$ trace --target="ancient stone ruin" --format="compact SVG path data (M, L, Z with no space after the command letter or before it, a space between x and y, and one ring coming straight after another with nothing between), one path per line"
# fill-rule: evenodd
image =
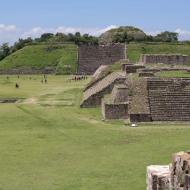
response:
M163 166L156 165L152 165L152 166L147 167L147 190L170 190L171 188L170 170L170 169L169 165Z
M141 122L164 121L190 121L190 78L162 78L154 76L154 73L168 69L162 68L158 70L154 68L143 68L138 65L126 64L121 64L121 71L113 71L109 70L109 66L101 66L97 71L94 76L92 80L87 86L84 91L84 97L80 107L85 108L102 106L102 114L104 119L127 119L129 118L131 122ZM135 71L137 74L135 75Z
M126 57L125 53L126 49L124 44L112 44L114 45L94 46L79 46L79 58L78 72L91 74L95 72L95 73L90 82L84 90L84 96L81 104L81 108L85 108L101 106L102 110L103 119L130 119L131 122L141 122L164 121L190 121L190 78L166 78L156 77L158 72L173 71L189 71L189 68L185 66L167 66L165 65L161 67L158 63L175 64L185 64L190 60L188 56L177 54L165 54L141 55L140 62L143 63L156 63L160 67L155 66L153 67L140 64L132 64ZM120 71L115 71L110 69L112 64L116 62L120 67Z
M170 165L164 166L148 166L147 169L147 190L189 190L190 188L190 152L181 152L174 154L172 157L172 162Z
M190 60L189 56L185 55L177 54L142 54L139 61L140 63L147 64L159 63L168 64L182 64L180 65L186 64L190 62Z
M104 78L97 82L95 82L93 86L87 89L84 93L84 97L82 101L81 106L82 108L95 107L100 106L101 104L102 98L107 94L111 93L113 88L115 84L123 84L126 79L125 75L123 73L119 72L114 72L108 75Z
M137 71L138 69L142 69L146 67L145 66L136 64L122 64L122 71L126 72L127 73L137 73Z
M102 102L102 112L104 119L128 119L128 89L126 85L125 84L121 85L115 85L112 91L112 92L111 96L103 99Z
M111 44L107 45L83 45L79 46L78 51L78 68L77 73L80 74L84 73L87 74L92 74L102 65L110 65L114 63L123 59L125 59L126 55L126 49L124 44Z
M190 79L178 78L170 78L166 79L156 78L149 78L147 81L149 97L149 101L151 116L153 121L190 121Z

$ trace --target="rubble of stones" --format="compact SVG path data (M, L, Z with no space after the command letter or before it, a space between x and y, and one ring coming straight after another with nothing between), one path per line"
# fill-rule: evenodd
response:
M170 165L164 166L148 166L147 169L147 190L190 190L190 152L181 152L174 154L172 157L172 162Z

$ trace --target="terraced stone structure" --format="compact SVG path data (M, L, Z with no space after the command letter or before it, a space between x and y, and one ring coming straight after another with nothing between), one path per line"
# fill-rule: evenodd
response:
M127 81L129 92L129 109L130 121L133 122L148 122L152 121L151 119L149 103L148 95L147 82L147 78L140 78L132 77L128 77Z
M92 74L102 65L109 65L114 64L114 63L123 59L125 59L126 55L126 49L124 44L111 44L107 45L83 45L79 46L78 51L78 71L77 69L78 74L84 74L82 73L88 74Z
M141 122L164 121L190 121L190 78L168 78L150 77L155 73L143 72L140 78L137 74L128 74L124 72L115 72L109 73L104 66L98 69L92 80L85 89L84 93L84 97L82 102L81 107L84 108L96 107L102 105L102 114L105 119L125 119L129 117L131 122Z
M112 92L111 97L104 98L102 101L102 114L105 120L106 119L112 120L115 119L128 119L129 115L128 108L128 89L126 83L124 86L124 84L122 85L115 85Z
M150 107L151 117L153 121L190 121L190 79L182 78L168 78L164 79L160 78L148 78L147 83L148 90L149 96L149 101Z
M101 101L104 96L111 93L113 88L115 84L122 84L125 82L126 78L125 74L121 72L114 72L108 75L104 78L100 80L96 83L94 83L94 85L87 89L84 93L84 97L81 104L81 108L83 108L96 107L101 105Z
M190 63L190 57L186 55L176 54L142 54L140 58L139 62L145 64L153 64L157 63L170 64L179 64L181 65L185 64Z

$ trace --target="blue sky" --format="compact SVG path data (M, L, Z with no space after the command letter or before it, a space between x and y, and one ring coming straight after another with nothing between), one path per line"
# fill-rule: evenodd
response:
M122 25L130 25L140 27L147 33L154 34L165 30L176 31L180 33L180 38L185 39L190 39L190 15L189 10L190 4L190 0L92 0L29 0L31 1L23 0L0 0L1 5L0 18L0 43L7 41L12 42L21 37L26 37L30 36L35 37L44 32L75 32L78 30L84 33L89 33L94 35L98 35L110 28Z

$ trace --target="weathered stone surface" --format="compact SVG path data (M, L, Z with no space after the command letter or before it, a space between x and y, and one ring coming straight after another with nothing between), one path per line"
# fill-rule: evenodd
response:
M127 80L129 91L129 107L130 121L133 122L150 122L151 120L149 102L148 98L147 79L145 78L135 78L137 79L132 78L128 78L128 82Z
M104 95L109 94L111 93L113 88L115 84L122 84L126 81L126 77L124 73L119 72L115 72L110 74L104 78L88 89L84 92L84 96L83 100L81 104L81 108L83 108L96 107L101 105L101 101L104 96Z
M130 114L130 121L132 122L136 122L134 123L139 122L151 122L152 120L151 114L145 113L138 113L140 114L136 113L138 114Z
M190 175L189 177L190 171L190 153L181 152L174 154L172 158L171 178L171 184L174 190L180 190L180 188L182 188L186 190L189 190L190 184Z
M102 114L105 120L106 119L110 120L119 119L128 119L128 105L127 101L126 103L107 103L104 101L102 101Z
M111 71L109 70L109 66L107 65L101 65L96 71L93 75L91 80L86 86L84 90L85 91L91 87L104 78L108 75L109 75Z
M141 72L140 74L139 72L139 77L154 77L154 73L150 72Z
M123 84L119 84L121 85L115 85L113 89L112 94L113 103L114 103L118 104L116 103L128 102L128 89L127 85Z
M102 65L110 65L116 62L122 60L120 59L125 59L126 50L124 44L112 44L108 45L95 45L97 46L89 45L83 45L79 46L78 53L78 74L82 74L83 73L88 74L92 74Z
M190 79L182 78L168 78L164 79L158 78L148 78L148 83L149 101L152 119L154 121L190 121Z
M169 166L159 166L153 165L155 166L151 166L147 167L147 190L170 190L170 173Z
M177 54L142 54L139 61L140 63L147 64L159 63L168 64L182 64L180 65L186 64L190 62L190 60L189 56L185 55Z
M139 69L141 69L145 68L145 66L136 64L123 64L122 66L122 70L126 72L127 73L137 73L138 68Z
M147 190L190 190L190 152L181 152L174 154L172 157L172 162L173 163L168 166L151 166L147 167Z

